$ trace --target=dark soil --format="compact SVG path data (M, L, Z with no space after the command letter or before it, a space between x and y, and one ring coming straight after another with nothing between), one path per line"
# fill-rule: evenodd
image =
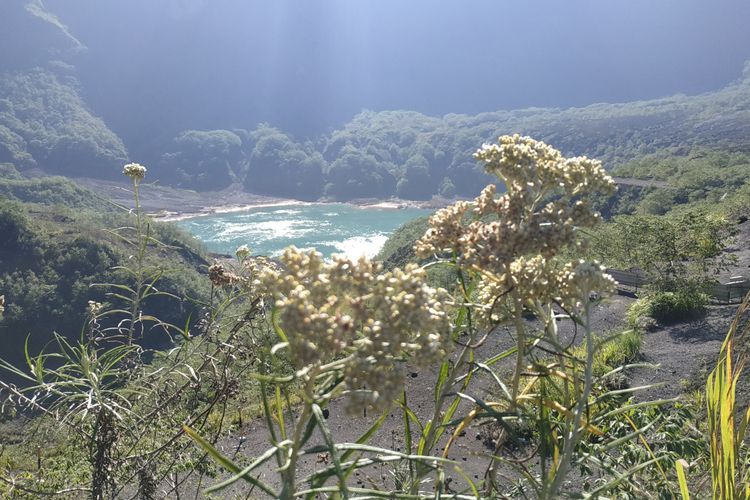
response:
M728 306L710 306L705 316L689 322L663 326L656 331L644 334L642 350L642 362L655 364L655 368L638 368L631 372L631 384L635 386L659 384L638 394L640 399L663 399L676 397L693 390L703 390L707 376L715 365L723 341L736 311L736 305Z
M474 481L480 481L485 473L489 455L493 450L497 429L491 425L472 425L462 433L451 447L447 458L453 459L466 475ZM222 452L238 459L256 457L270 447L269 437L263 421L257 418L220 444ZM424 424L434 412L434 389L437 371L408 367L406 388L409 405ZM336 442L355 442L379 416L373 413L353 415L346 414L344 399L330 401L328 423ZM603 334L623 328L625 312L634 299L617 295L604 299L593 307L592 316L594 330ZM369 444L405 452L403 414L399 408L393 408ZM361 487L392 485L394 468L389 466L371 468L355 474L352 484ZM516 343L506 328L500 328L491 334L477 352L477 359L482 360L511 347ZM297 477L301 478L330 464L330 458L324 453L300 461ZM521 457L531 451L530 443L521 432L518 440L504 447L503 454ZM472 383L473 391L471 395L489 401L493 400L493 393L499 392L485 379ZM564 321L559 324L561 339L570 342L580 342L583 333L575 329L570 321ZM275 462L270 461L257 472L260 478L270 484L276 484ZM246 494L249 489L248 483L236 483L237 487L224 491L222 495ZM510 486L515 480L509 469L499 470L499 479ZM509 373L515 357L511 356L498 368L499 374ZM464 487L459 475L449 474L457 492ZM442 453L448 436L454 432L452 427L445 435L437 452ZM311 439L310 446L324 443L319 433ZM538 326L533 319L527 319L526 326L531 330ZM456 413L465 415L470 408L467 402ZM533 461L527 465L534 470L535 465Z
M691 391L704 391L706 377L715 365L723 340L736 312L736 305L709 307L704 317L685 323L663 326L655 331L644 334L641 362L655 364L655 368L639 368L629 371L628 378L631 387L650 385L654 386L637 394L636 398L643 401L687 396ZM476 481L483 479L497 432L496 425L475 425L465 430L451 447L448 457L454 460L466 475ZM344 410L344 400L331 401L328 423L337 442L353 442L375 421L377 415L348 415ZM248 457L259 456L269 445L267 432L261 420L256 420L222 443L221 449L227 454ZM407 392L410 405L423 422L429 418L433 407L435 372L413 369L407 379ZM633 299L616 295L597 305L594 311L595 330L601 332L614 331L624 326L623 319L626 311ZM403 418L401 411L395 407L389 414L376 436L369 442L373 445L404 451ZM358 473L352 481L359 487L392 485L394 467L382 466ZM507 332L500 330L493 333L479 352L478 359L512 346L513 341ZM299 478L330 464L330 457L322 454L301 462L299 469ZM533 451L532 443L525 439L521 431L519 440L504 447L501 453L521 457ZM740 381L737 397L739 405L745 408L750 400L750 376L746 372ZM488 400L492 399L492 391L486 381L476 384L473 395ZM498 475L509 488L515 481L516 474L508 468L502 468ZM269 465L260 472L262 478L271 484L275 483L276 474ZM572 340L575 334L569 325L560 325L563 337ZM247 484L238 485L231 493L248 493ZM453 484L456 490L461 490L462 481L454 474ZM510 372L510 366L499 366L499 373ZM322 436L316 436L311 444L323 443ZM526 465L533 470L538 467L533 459ZM466 414L466 404L458 413ZM528 321L528 326L533 328L533 321ZM575 474L571 474L571 480L575 481Z

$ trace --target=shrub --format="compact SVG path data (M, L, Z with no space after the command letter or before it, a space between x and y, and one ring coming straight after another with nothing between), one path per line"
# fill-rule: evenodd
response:
M595 373L602 375L619 366L633 361L639 356L642 344L642 335L637 329L629 329L618 333L607 339L600 346L595 357Z
M705 312L705 308L708 303L708 296L704 293L697 291L663 292L659 291L649 293L637 301L628 312L628 320L632 327L638 327L642 318L649 317L663 323L673 323L698 317Z

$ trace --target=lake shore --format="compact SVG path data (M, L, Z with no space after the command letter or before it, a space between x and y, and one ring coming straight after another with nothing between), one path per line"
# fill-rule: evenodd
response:
M434 198L430 200L406 200L395 198L383 199L367 198L342 201L328 200L305 201L254 194L243 191L236 185L220 191L196 191L151 183L143 183L139 191L141 208L158 221L177 221L210 214L242 212L251 209L268 207L333 203L344 203L365 208L374 208L386 210L397 210L409 208L438 209L446 206L456 201L443 198ZM98 195L128 209L133 208L134 204L131 185L124 182L87 178L73 178L76 183L93 191Z

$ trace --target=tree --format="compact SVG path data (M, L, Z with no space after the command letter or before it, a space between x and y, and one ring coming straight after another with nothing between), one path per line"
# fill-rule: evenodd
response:
M646 273L653 287L661 291L675 291L689 287L702 287L728 266L728 259L723 252L729 239L735 231L732 225L724 218L710 214L692 211L681 214L666 216L640 215L615 217L611 223L599 229L591 238L593 254L608 266L624 268L638 268Z
M175 151L162 155L159 169L174 182L183 187L205 190L224 188L231 184L239 173L244 156L242 149L242 141L238 135L227 130L211 130L207 131L187 130L175 137L174 142Z
M246 189L253 192L307 200L317 200L322 192L325 161L321 154L301 145L279 130L262 124L250 135L255 144L250 155L248 168L244 183Z
M373 156L347 145L342 151L341 156L329 166L327 173L327 184L325 190L325 195L338 200L346 200L355 198L376 197L388 196L393 192L396 185L396 179L383 164L378 162Z
M404 166L404 174L397 184L397 196L408 199L429 199L435 191L435 182L430 173L428 160L423 155L414 155L408 160Z

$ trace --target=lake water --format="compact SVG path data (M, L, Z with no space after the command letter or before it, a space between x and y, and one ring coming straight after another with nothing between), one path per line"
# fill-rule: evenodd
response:
M209 251L231 254L241 245L248 245L254 255L278 256L289 244L301 249L315 248L327 257L334 253L343 254L353 259L363 255L372 257L380 250L390 234L403 223L418 217L431 214L432 210L416 209L383 209L334 203L321 204L289 205L256 208L245 211L201 216L180 221L176 223L203 241Z

